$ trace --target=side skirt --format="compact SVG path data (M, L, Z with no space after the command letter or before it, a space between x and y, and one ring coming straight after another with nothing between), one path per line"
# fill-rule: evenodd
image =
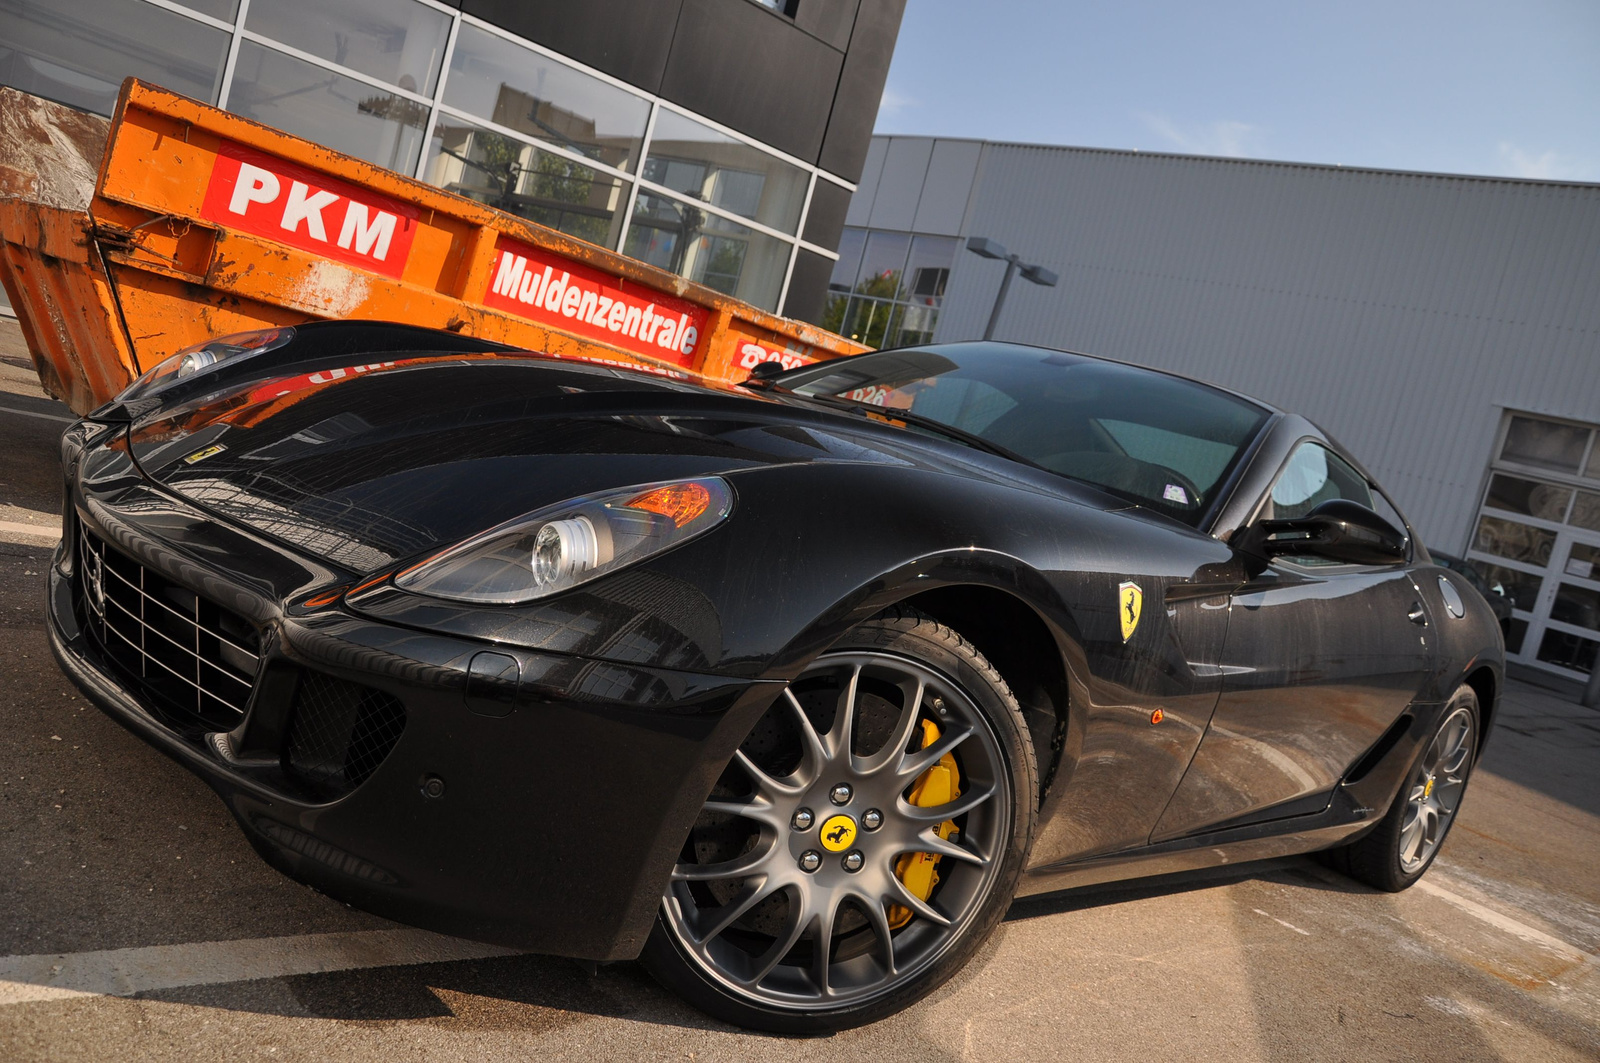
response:
M1443 705L1415 705L1355 764L1343 782L1317 801L1326 805L1318 812L1246 824L1103 855L1072 859L1026 870L1018 884L1018 897L1133 879L1296 855L1331 848L1373 828L1387 812L1423 742L1437 724Z

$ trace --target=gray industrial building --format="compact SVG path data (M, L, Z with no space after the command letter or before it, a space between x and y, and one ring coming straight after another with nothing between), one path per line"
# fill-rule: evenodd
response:
M1055 288L1013 283L995 337L1087 352L1190 374L1308 415L1346 444L1388 488L1430 546L1463 555L1515 601L1507 648L1515 661L1579 680L1595 669L1600 627L1600 185L1382 171L1312 165L913 137L876 137L851 206L822 321L877 346L980 337L1005 266L960 250L966 237L986 237L1060 275Z

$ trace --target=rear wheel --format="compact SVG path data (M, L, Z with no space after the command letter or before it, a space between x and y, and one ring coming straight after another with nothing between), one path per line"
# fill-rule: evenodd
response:
M1402 891L1421 878L1436 856L1459 810L1475 759L1479 735L1480 719L1477 695L1470 686L1462 684L1446 706L1432 737L1413 766L1383 821L1373 831L1353 843L1323 854L1326 862L1338 870L1370 886L1390 892Z
M697 820L666 891L643 961L659 981L708 1013L742 1026L787 1033L820 1033L870 1022L904 1008L949 978L987 938L1008 907L1032 833L1036 770L1027 729L1010 690L984 658L954 631L920 614L900 610L863 623L792 682L736 753Z

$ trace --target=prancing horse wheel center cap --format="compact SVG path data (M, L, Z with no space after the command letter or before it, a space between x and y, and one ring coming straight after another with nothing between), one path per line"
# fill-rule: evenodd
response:
M844 814L837 814L825 820L820 829L820 837L823 847L831 852L841 852L851 847L857 835L857 824L851 816Z

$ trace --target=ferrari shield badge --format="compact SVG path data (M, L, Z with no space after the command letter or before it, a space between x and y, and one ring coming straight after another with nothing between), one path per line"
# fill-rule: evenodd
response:
M1129 581L1119 584L1119 613L1122 637L1125 643L1129 640L1137 628L1141 614L1142 600L1142 591L1136 582Z
M193 464L220 453L227 448L221 444L215 444L197 451L185 457L183 460L186 464Z

